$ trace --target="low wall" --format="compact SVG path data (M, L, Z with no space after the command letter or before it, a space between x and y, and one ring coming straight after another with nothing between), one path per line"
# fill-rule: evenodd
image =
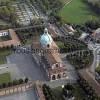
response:
M28 90L32 89L34 84L31 82L23 84L10 87L2 89L0 89L0 96L10 95L15 93L24 92Z

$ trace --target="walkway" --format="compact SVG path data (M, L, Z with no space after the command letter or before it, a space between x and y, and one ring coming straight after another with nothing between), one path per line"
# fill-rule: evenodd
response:
M62 6L62 10L66 5L70 4L73 0L66 0L66 1L63 7Z

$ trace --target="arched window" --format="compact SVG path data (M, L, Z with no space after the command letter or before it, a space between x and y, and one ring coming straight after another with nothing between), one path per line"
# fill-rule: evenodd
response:
M50 46L48 43L47 45L48 49Z
M54 74L52 77L52 80L55 80L56 78Z
M60 79L61 77L61 75L59 73L57 76L57 79Z

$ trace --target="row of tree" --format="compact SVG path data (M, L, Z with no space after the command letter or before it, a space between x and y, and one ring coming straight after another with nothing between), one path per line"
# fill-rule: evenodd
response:
M53 92L50 87L45 84L44 84L42 88L43 90L43 92L45 96L46 100L56 100L55 95L54 96Z
M24 79L14 80L12 82L4 83L0 84L0 89L1 89L14 86L26 83L28 83L29 79L27 78Z
M68 84L66 85L65 85L62 91L63 98L65 98L66 100L66 98L70 99L70 98L74 97L73 92L74 87L72 85Z
M96 94L92 87L89 85L87 81L80 76L78 82L83 89L86 93L88 97L88 100L100 100L100 99Z

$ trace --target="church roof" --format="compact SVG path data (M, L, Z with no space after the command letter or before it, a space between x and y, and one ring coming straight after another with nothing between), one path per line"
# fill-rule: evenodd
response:
M40 38L40 42L43 47L47 46L47 45L52 43L53 39L52 39L51 35L48 34L48 30L46 29L45 28L44 33Z

